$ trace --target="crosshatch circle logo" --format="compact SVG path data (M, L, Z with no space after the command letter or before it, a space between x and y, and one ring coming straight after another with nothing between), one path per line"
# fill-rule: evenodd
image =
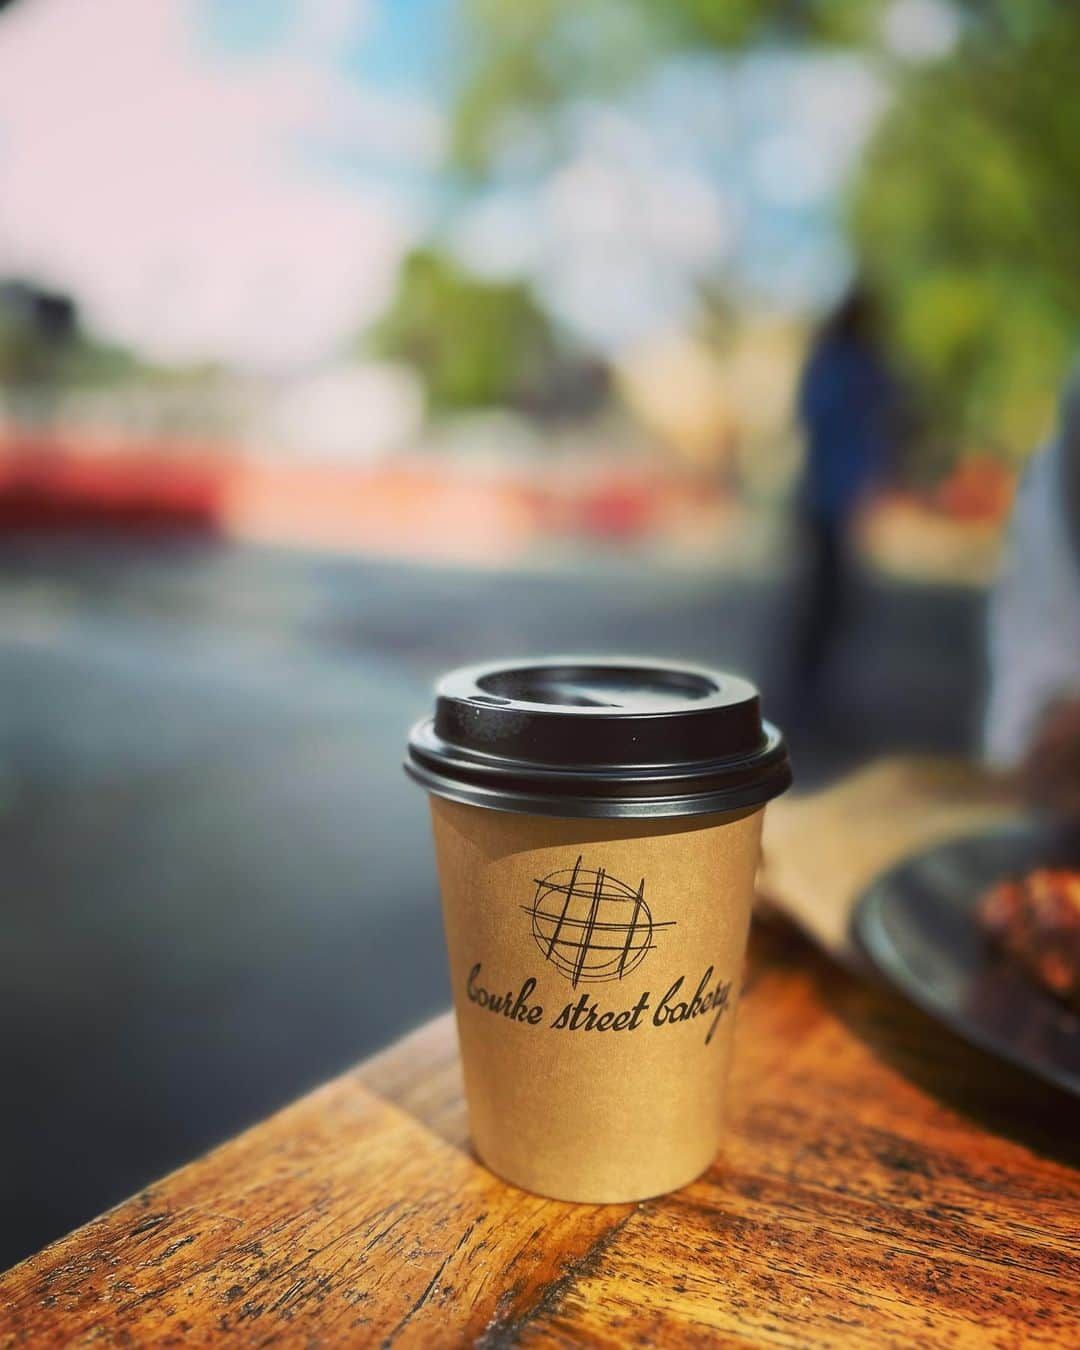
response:
M644 894L645 882L643 877L635 888L609 875L604 869L584 868L581 854L572 867L557 870L537 880L533 904L520 907L531 916L532 935L543 956L576 988L579 983L620 980L640 965L655 944L656 931L675 926L673 922L655 922Z

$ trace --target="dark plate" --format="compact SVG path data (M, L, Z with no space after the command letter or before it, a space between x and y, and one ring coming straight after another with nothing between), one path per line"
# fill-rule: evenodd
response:
M1038 825L1024 823L973 837L961 838L911 858L877 879L856 906L852 922L856 943L885 977L920 1007L970 1041L1080 1096L1080 1017L1037 986L1016 965L987 942L977 927L975 910L982 892L994 882L1041 865L1076 866L1080 863L1080 842L1076 835L1063 836Z

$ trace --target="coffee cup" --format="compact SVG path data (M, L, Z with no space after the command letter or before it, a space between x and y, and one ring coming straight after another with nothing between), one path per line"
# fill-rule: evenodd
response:
M502 1178L541 1195L581 1202L633 1201L675 1189L704 1172L718 1151L764 805L791 784L787 752L779 732L761 718L759 696L748 680L694 666L605 658L556 658L464 668L439 681L434 713L411 732L406 770L429 791L447 945L473 1144L480 1159Z

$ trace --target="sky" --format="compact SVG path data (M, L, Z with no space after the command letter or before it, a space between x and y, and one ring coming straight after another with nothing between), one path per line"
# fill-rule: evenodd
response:
M614 102L573 104L557 114L568 153L538 168L511 136L486 188L463 198L444 169L449 120L461 49L456 0L19 0L0 15L0 276L28 278L74 295L88 329L162 363L216 362L263 371L310 369L346 349L387 305L404 252L434 232L480 275L524 277L563 324L589 346L611 355L692 321L701 280L715 278L756 305L804 309L826 304L844 284L850 265L836 217L839 194L884 101L884 87L863 60L850 54L759 53L733 62L713 55L671 58ZM942 0L892 0L885 38L904 59L934 59L955 39Z
M446 117L426 82L436 31L417 23L410 43L403 40L413 0L278 0L240 5L187 0L22 0L0 17L0 274L27 276L76 295L88 328L162 362L217 360L273 370L319 359L385 306L398 261L424 225L424 184L442 153Z
M510 146L491 187L463 209L454 229L455 244L472 269L485 275L530 277L558 317L596 348L616 357L630 346L693 324L702 282L721 282L726 292L759 310L807 311L830 303L849 281L851 265L838 222L839 195L883 103L884 89L859 57L846 53L770 52L732 58L705 53L666 60L645 81L614 101L580 103L563 111L560 140L573 148L544 173L521 171L522 152Z

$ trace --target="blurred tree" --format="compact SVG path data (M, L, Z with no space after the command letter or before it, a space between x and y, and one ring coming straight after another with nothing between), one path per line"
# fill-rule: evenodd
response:
M468 274L452 258L434 249L415 250L404 262L390 310L365 340L379 355L408 362L422 374L432 411L448 411L529 401L537 382L544 381L556 358L556 345L551 325L523 283L491 283Z
M1080 5L1053 0L935 0L953 14L956 46L906 61L889 24L911 0L724 0L588 0L463 0L470 25L468 73L457 104L454 149L461 170L480 177L500 167L503 155L524 141L555 159L563 152L561 122L551 112L575 99L615 93L679 49L744 50L755 45L808 43L855 46L884 71L895 95L852 186L848 221L859 264L881 296L888 338L924 393L925 424L934 428L938 458L950 459L972 443L1019 456L1041 437L1050 421L1058 383L1074 346L1080 307L1080 105L1073 92L1080 56ZM908 25L929 22L914 6Z
M0 282L0 384L45 392L54 390L62 383L108 380L133 368L134 362L124 351L89 337L80 326L77 306L68 296L20 281Z
M1046 434L1059 380L1075 345L1080 317L1080 109L1073 91L1080 62L1080 6L1043 4L972 6L978 17L948 60L912 73L903 83L874 140L854 186L850 217L856 246L868 274L883 297L896 343L929 394L934 422L953 437L1019 454Z
M523 119L569 98L615 92L673 50L709 48L738 49L768 41L873 42L886 0L691 0L587 0L513 0L463 0L468 30L467 77L456 107L454 147L456 161L463 170L483 174L498 155L502 134Z
M47 384L58 381L77 330L77 313L74 303L66 297L19 282L0 283L0 383L19 386Z

